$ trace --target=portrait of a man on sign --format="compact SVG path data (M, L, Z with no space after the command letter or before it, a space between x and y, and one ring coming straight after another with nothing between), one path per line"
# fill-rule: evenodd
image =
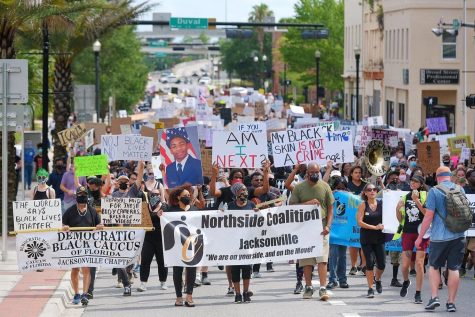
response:
M166 167L164 176L165 184L168 188L174 188L183 184L188 183L195 185L203 184L203 176L201 159L200 155L197 128L193 127L182 128L165 129L162 135L160 146L160 152L162 160Z

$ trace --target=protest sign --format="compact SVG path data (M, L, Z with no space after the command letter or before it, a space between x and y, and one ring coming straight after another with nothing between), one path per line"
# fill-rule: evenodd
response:
M256 102L255 107L255 117L258 118L264 117L266 114L265 104L262 102Z
M473 216L472 220L472 224L470 228L467 230L466 235L466 236L471 237L475 237L475 194L467 194L466 196L469 201L471 210Z
M229 131L213 131L213 140L212 161L217 163L220 167L227 168L260 168L262 164L267 158L267 150L266 146L267 142L265 122L255 122L253 123L239 124L235 130Z
M451 134L435 135L431 134L430 136L429 134L429 140L434 141L439 141L439 143L441 150L441 156L445 154L450 154L449 152L448 139L454 137L456 137L456 134Z
M367 125L371 127L374 126L380 126L384 125L383 117L381 116L376 116L372 117L368 117L367 120Z
M436 117L434 118L426 118L426 124L428 128L430 133L437 133L446 132L448 131L445 117Z
M103 224L107 225L111 224L115 224L132 225L141 223L141 218L142 200L139 198L125 198L109 197L105 197L101 199L101 217Z
M321 255L323 244L321 211L313 206L301 205L276 207L262 210L257 212L252 210L228 210L224 212L218 210L194 212L182 212L164 213L160 221L163 235L164 259L165 266L199 266L240 265L283 261L315 257Z
M121 125L131 125L132 123L132 121L130 117L125 117L121 118L112 118L111 123L111 134L116 135L122 134L121 131Z
M350 130L352 135L353 141L354 145L355 144L355 140L357 131L357 125L351 122L340 122L339 126L339 130L343 131L346 130Z
M466 147L471 148L472 146L471 139L469 135L464 135L466 136L460 136L449 138L447 139L449 148L452 155L459 155L463 147Z
M41 229L62 228L62 224L61 199L45 199L43 200L15 201L13 203L14 229L15 231Z
M400 238L396 240L391 240L385 243L385 250L388 251L401 252L402 250L402 239Z
M414 135L410 132L404 135L405 153L406 156L410 155L410 152L415 148L413 143L414 137Z
M398 143L398 132L396 131L388 130L384 129L372 128L372 132L371 130L373 140L377 139L379 140L383 140L386 145L389 146L393 147L397 147Z
M437 169L440 165L440 147L438 141L434 141L432 142L423 142L417 144L417 153L418 157L417 160L418 166L420 166L425 174L428 175L436 172Z
M318 127L298 129L289 129L285 131L275 132L271 136L274 167L291 166L298 164L314 162L321 165L325 165L328 160L332 160L335 164L340 163L354 162L353 145L351 131L326 132L326 128Z
M123 160L137 160L150 161L151 159L153 148L153 138L136 135L103 135L101 138L101 151L108 157L108 161Z
M127 135L128 134L134 134L132 133L132 129L131 125L127 124L123 124L120 126L120 130L121 134Z
M288 113L290 116L301 117L305 117L305 111L303 107L290 104L292 105L289 106L290 110L289 109ZM311 118L311 113L310 116Z
M156 129L150 127L144 126L142 126L140 130L140 134L145 137L152 137L153 139L153 150L154 152L156 148L157 150L158 142L158 134Z
M160 164L162 163L161 158L160 156L152 156L151 159L152 168L153 170L155 179L162 179L163 176L162 173L160 169Z
M47 232L38 233L18 234L16 238L16 250L18 267L21 272L34 271L40 269L68 269L76 267L93 267L116 268L123 268L135 262L136 257L140 255L143 244L145 234L145 230L118 230L89 231Z
M205 176L211 177L212 173L212 150L208 148L202 147L201 148L201 158L202 162L203 174Z
M335 131L339 130L336 127L337 122L329 121L321 121L320 122L318 118L298 118L294 123L293 127L297 129L298 128L299 128L322 127L328 131Z
M337 191L334 194L335 201L333 207L333 220L330 235L330 244L341 245L360 248L360 227L358 226L356 217L358 206L362 201L362 199L359 195L355 195L349 192Z
M57 133L57 135L60 141L61 145L66 146L69 144L71 144L80 139L88 132L84 123L80 123L82 124L72 126L71 128L63 130Z
M396 216L396 208L398 203L402 196L407 194L409 191L397 191L385 190L383 193L383 222L384 228L383 232L393 234L397 232L399 226L399 222Z
M94 129L89 129L84 137L85 148L86 150L90 148L90 147L94 145Z
M471 151L471 149L469 148L463 147L460 154L460 162L463 163L466 161L470 161Z
M83 176L104 175L108 175L109 173L108 163L108 159L106 155L102 154L103 155L81 156L75 157L74 163L75 169L75 175L78 177Z
M360 125L358 125L356 131L357 129L357 134L355 138L355 146L361 148L359 149L364 149L372 139L372 131L371 127Z
M468 167L471 168L475 168L475 149L471 149L470 152L470 158L468 163Z
M107 125L103 123L99 123L87 122L85 124L87 130L95 129L94 130L94 144L100 144L101 142L101 136L107 134Z

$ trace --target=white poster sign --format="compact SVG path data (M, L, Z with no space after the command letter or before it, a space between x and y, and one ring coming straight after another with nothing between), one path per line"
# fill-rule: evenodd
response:
M383 117L381 116L375 116L373 117L369 117L367 118L367 122L368 126L383 126L384 124Z
M84 138L85 140L85 146L86 150L90 148L90 147L94 145L94 129L90 129L86 134Z
M154 174L155 179L162 179L163 177L161 170L160 171L161 158L160 156L152 156L151 161L152 166Z
M324 166L330 159L336 163L349 163L354 161L352 136L350 131L327 132L322 126L302 129L289 129L285 131L274 132L271 136L274 167L291 166L298 164L314 162Z
M470 206L472 213L474 216L472 219L472 223L471 227L467 230L466 235L466 236L471 237L475 237L475 194L468 194L466 195L470 203Z
M32 271L40 269L68 269L76 267L90 267L123 268L135 262L136 257L140 255L143 244L145 234L145 230L125 230L118 229L114 230L92 231L44 232L38 233L18 234L16 238L16 248L18 267L21 272Z
M264 122L248 123L238 124L236 129L229 131L213 131L212 143L213 141L212 161L217 163L220 167L229 168L260 168L262 164L267 158L267 143L266 126Z
M297 259L315 257L321 255L323 244L322 223L319 209L312 206L300 205L269 208L256 212L252 210L226 211L215 210L211 211L164 213L160 220L162 229L165 266L201 266L238 265L273 262L280 262Z
M141 224L142 200L139 198L123 198L109 197L105 197L101 199L101 217L103 224L107 225L110 224L115 224L136 225Z
M101 147L102 153L107 155L109 161L122 160L137 160L150 161L151 159L153 148L153 137L145 137L138 135L101 135Z
M13 204L14 228L15 231L26 230L41 229L62 228L62 224L61 199L46 199L44 200L14 201Z
M398 203L402 196L407 194L407 191L393 191L389 190L383 192L383 222L384 228L383 232L392 234L396 233L399 226L399 222L396 216L396 208Z

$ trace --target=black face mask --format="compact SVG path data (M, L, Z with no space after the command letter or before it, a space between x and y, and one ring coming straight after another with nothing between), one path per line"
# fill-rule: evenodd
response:
M238 196L238 200L243 203L245 203L248 199L248 194L247 192L243 192Z
M128 188L128 184L126 183L119 183L119 189L124 190L126 190Z
M189 205L191 201L190 197L181 197L180 199L180 203L181 202L185 205Z
M96 200L100 198L100 190L93 190L95 191L90 191L92 197Z
M76 200L78 204L86 204L88 199L87 196L83 195L79 195L81 196L77 196L76 199Z
M318 182L319 178L319 174L318 173L314 173L310 175L309 178L310 181L315 183Z
M56 165L57 172L58 171L60 171L61 172L65 170L65 166L63 165Z
M449 166L450 164L450 160L444 160L443 163L445 166Z

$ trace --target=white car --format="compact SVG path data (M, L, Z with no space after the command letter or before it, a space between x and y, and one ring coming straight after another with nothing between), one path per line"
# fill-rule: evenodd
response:
M173 73L169 75L168 78L168 82L171 83L175 83L177 82L177 78Z
M205 77L201 77L199 81L199 84L202 85L207 85L211 84L211 78L209 77L203 76Z

